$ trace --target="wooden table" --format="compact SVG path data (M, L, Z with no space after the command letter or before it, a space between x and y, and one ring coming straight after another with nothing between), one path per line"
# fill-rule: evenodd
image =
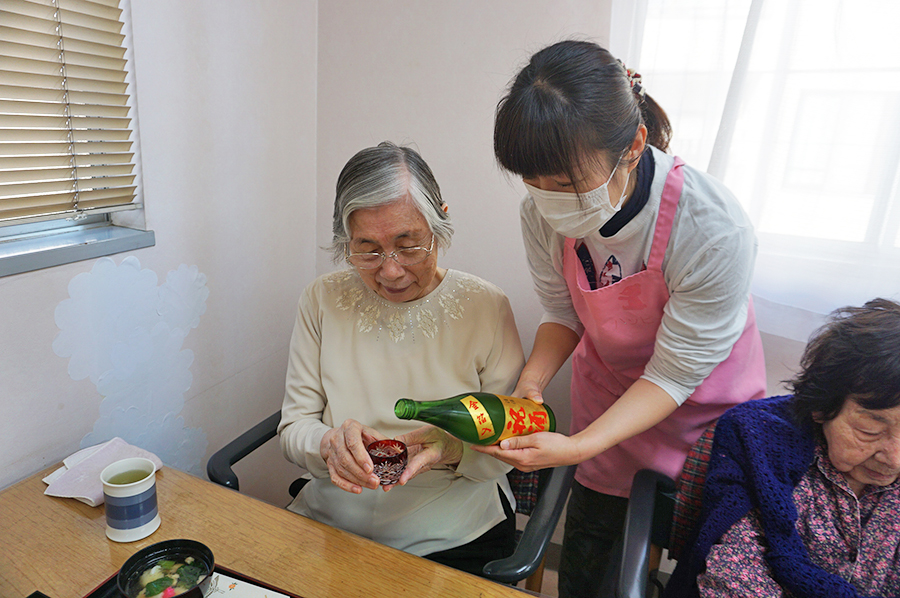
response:
M330 527L168 467L158 472L158 497L162 526L143 541L122 544L109 541L105 535L104 507L92 507L75 500L45 496L43 479L52 469L42 472L0 492L0 596L7 598L24 597L38 589L53 598L81 598L115 573L129 556L145 546L168 539L187 538L203 542L211 548L218 564L305 598L334 597L505 597L524 598L522 591L442 566Z

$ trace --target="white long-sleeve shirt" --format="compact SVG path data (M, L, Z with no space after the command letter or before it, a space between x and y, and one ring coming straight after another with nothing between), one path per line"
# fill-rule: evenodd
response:
M663 275L670 294L656 338L653 354L642 377L660 386L680 405L728 355L745 327L748 310L750 286L757 245L750 220L730 191L713 177L685 165L683 190L674 219L672 232L662 265ZM585 331L575 311L563 273L563 253L565 238L555 232L539 213L531 196L526 194L521 205L520 214L528 262L535 288L545 310L542 321L562 324L581 334ZM673 157L651 147L655 168L648 202L635 217L613 236L605 238L597 232L583 239L599 271L613 256L621 267L622 278L639 272L648 260L666 176L674 163Z
M444 467L419 474L406 485L387 492L365 489L359 496L334 487L319 449L323 435L350 417L391 437L412 431L424 423L397 419L392 410L397 399L435 400L475 391L509 394L514 388L525 359L508 300L499 288L477 277L449 269L436 289L423 298L405 303L388 302L366 287L356 272L348 270L319 277L305 289L301 297L291 343L284 404L279 432L285 458L308 470L313 477L288 508L303 515L420 556L459 546L475 539L505 518L498 491L498 484L514 507L514 500L505 475L511 467L464 445L463 457L455 470Z

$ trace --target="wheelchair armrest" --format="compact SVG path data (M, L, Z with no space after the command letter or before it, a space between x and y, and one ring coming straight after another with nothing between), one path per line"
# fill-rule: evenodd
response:
M529 576L539 567L567 499L575 475L576 465L553 468L534 509L513 554L509 557L489 562L483 568L484 577L503 583L514 583Z
M236 438L214 454L207 463L207 473L210 480L218 484L237 490L239 489L238 479L231 466L275 436L281 417L280 410Z
M644 598L649 575L649 552L658 492L672 492L674 488L674 481L662 474L652 470L646 469L638 471L635 475L629 499L623 536L622 557L616 584L616 598Z

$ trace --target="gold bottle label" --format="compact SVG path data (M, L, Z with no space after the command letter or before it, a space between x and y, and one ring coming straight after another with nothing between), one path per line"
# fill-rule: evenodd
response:
M474 421L479 435L479 440L482 440L495 434L494 426L489 414L480 401L471 395L460 399L470 414Z
M500 396L500 399L504 406L505 422L504 429L497 442L515 436L519 436L548 430L549 424L549 416L543 406L530 400L515 399L510 397Z

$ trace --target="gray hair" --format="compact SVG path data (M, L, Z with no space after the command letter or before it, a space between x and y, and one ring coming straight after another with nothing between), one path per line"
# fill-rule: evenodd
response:
M415 150L385 141L376 146L361 150L348 161L338 177L333 217L333 239L331 249L335 262L341 261L345 256L350 239L348 221L354 210L384 206L408 196L421 213L435 237L437 246L445 249L450 246L453 228L449 215L443 209L443 203L439 187L429 166Z

